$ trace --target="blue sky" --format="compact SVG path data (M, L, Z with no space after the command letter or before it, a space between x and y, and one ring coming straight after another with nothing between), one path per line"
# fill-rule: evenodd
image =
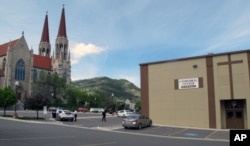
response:
M53 51L60 19L61 11L64 3L65 10L67 33L71 52L72 70L72 80L84 79L103 76L107 76L116 79L128 79L140 88L140 63L144 63L165 60L195 56L211 53L217 53L249 49L250 47L250 0L137 0L41 0L11 0L5 1L1 0L0 11L0 44L2 44L21 37L22 31L30 48L32 47L36 54L41 36L46 11L48 11L50 38L51 45Z

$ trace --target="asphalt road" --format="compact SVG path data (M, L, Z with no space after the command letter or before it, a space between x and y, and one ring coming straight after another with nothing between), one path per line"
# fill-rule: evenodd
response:
M154 126L140 130L131 129L127 130L122 128L120 123L122 119L109 115L107 118L107 122L101 122L101 114L78 114L79 116L77 122L70 122L66 121L62 122L53 120L47 115L48 120L44 121L31 121L17 120L10 118L4 118L0 117L0 146L25 146L29 145L44 146L84 146L152 146L201 146L229 146L229 141L224 136L220 138L219 134L214 138L207 138L208 136L212 136L216 132L209 130L204 130L183 128ZM30 114L29 112L25 112L26 116ZM227 135L225 132L221 135ZM22 115L20 111L18 115Z

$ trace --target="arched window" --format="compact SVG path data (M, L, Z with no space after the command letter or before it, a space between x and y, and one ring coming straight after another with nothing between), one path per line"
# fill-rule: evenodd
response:
M15 80L24 80L25 78L25 65L23 59L19 59L16 64L15 71Z
M63 44L61 42L60 47L61 50L63 48Z
M4 71L5 70L6 62L6 58L4 58L2 64L2 70Z
M37 70L35 68L33 71L33 80L36 81L37 79Z
M50 53L50 51L48 47L46 50L46 56L49 57Z
M66 54L67 50L67 45L65 43L64 47L64 51Z
M45 73L42 69L42 71L40 71L39 75L39 79L40 81L44 81L45 77Z

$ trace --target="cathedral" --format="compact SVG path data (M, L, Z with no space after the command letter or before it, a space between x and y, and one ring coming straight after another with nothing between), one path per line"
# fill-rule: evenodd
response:
M21 37L3 44L0 44L0 88L3 88L9 86L16 91L18 99L21 100L32 95L32 83L37 80L42 80L46 75L51 74L56 74L60 77L64 78L69 85L71 81L71 68L70 53L66 29L65 10L63 6L62 10L61 15L58 32L57 36L55 40L55 49L51 55L51 47L49 35L48 15L46 12L43 28L40 42L38 48L38 54L34 54L33 49L29 49L23 32Z

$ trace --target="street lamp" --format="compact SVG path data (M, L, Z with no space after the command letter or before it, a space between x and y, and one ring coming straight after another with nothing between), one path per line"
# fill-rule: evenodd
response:
M114 102L114 93L111 94L112 98L112 99L114 111L116 111L116 99Z
M95 108L96 106L96 97L95 99Z
M25 91L24 100L24 110L26 110L27 106L27 91Z

